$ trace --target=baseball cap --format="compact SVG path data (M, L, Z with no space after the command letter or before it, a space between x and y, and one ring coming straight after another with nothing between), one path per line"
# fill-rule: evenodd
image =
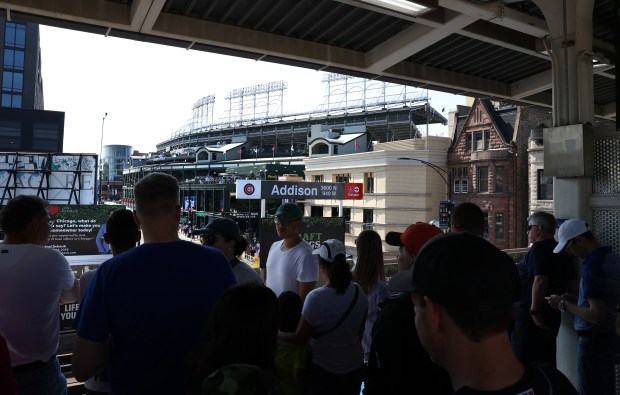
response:
M213 218L205 227L197 230L192 234L197 235L208 234L208 233L221 235L229 239L238 240L241 238L240 230L237 224L233 220L226 218Z
M509 316L517 294L518 273L516 265L509 256L482 238L465 232L441 234L429 241L421 250L412 271L412 291L427 296L438 303L465 313Z
M417 255L422 247L428 240L437 235L442 233L440 229L430 224L420 222L409 226L404 232L387 232L385 239L386 243L393 246L404 246L407 251L413 255Z
M580 219L570 219L562 223L558 231L558 243L553 252L557 254L561 252L566 246L566 245L570 240L587 232L590 231L588 224L584 221Z
M295 203L285 203L279 206L275 214L276 217L280 217L286 220L297 220L302 219L303 213L299 205Z
M342 242L336 239L328 239L322 243L320 247L316 249L311 253L314 255L319 255L323 259L331 263L333 263L336 256L340 254L346 255L346 251L344 246Z

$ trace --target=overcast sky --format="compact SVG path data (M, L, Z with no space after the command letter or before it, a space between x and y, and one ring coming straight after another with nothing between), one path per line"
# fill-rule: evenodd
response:
M109 113L103 126L103 144L127 144L142 152L154 151L156 144L167 139L191 117L193 104L202 97L212 94L216 96L214 115L216 120L225 112L226 104L225 95L237 88L283 80L289 84L284 94L284 113L306 112L320 107L324 100L325 86L321 81L324 73L311 70L214 54L91 34L45 26L41 26L42 69L45 109L65 112L64 151L74 153L99 153L103 115ZM445 107L444 117L459 104L465 104L465 97L430 91L431 105L439 111ZM429 134L438 135L447 133L447 126L436 125L431 128Z

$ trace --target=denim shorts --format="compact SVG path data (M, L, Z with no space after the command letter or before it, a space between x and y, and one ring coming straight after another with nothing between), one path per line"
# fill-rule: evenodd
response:
M18 386L20 395L67 395L67 381L60 368L60 364L57 358L53 357L42 366L32 370L14 373L15 379Z

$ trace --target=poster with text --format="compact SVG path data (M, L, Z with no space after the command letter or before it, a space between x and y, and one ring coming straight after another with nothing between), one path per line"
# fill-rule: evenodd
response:
M50 205L50 216L53 222L47 247L56 249L67 257L72 256L106 254L106 249L99 244L105 230L105 224L111 212L118 209L124 209L125 205Z

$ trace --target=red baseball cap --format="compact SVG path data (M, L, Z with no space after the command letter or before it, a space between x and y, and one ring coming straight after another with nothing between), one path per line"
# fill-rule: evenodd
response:
M442 233L440 229L435 226L421 222L409 226L404 232L388 232L386 235L385 240L387 244L395 246L404 246L405 248L410 254L417 255L424 244L433 237Z

